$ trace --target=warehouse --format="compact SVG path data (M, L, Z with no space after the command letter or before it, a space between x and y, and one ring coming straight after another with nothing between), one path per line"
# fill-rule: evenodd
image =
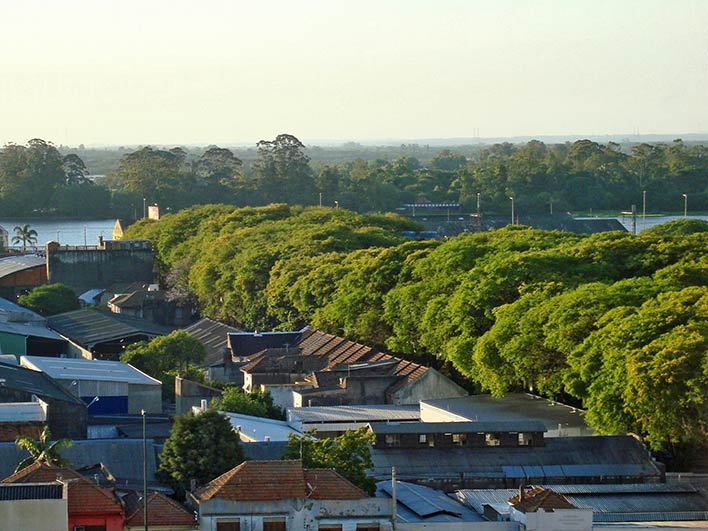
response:
M142 409L151 414L162 413L161 382L151 377L128 364L115 361L38 357L40 356L22 356L20 361L22 366L43 372L87 403L89 415L114 414L139 414Z

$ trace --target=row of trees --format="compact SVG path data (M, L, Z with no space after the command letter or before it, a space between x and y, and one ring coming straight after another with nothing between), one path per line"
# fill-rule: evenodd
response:
M427 161L407 155L392 161L357 159L345 162L311 164L306 146L293 135L281 134L273 140L258 141L254 159L244 162L227 149L211 146L198 156L181 148L161 149L146 146L123 156L117 169L101 181L88 180L88 171L80 157L73 152L63 157L52 144L39 139L30 140L26 146L10 144L0 150L0 208L8 215L47 214L90 217L111 214L131 220L142 216L144 202L158 203L165 212L216 202L244 206L257 206L280 202L303 205L337 205L360 212L389 211L422 198L435 202L460 202L466 210L475 210L479 193L484 213L507 212L509 197L514 197L518 208L525 213L626 209L647 199L649 211L679 211L683 205L683 194L689 195L691 210L708 209L708 146L684 144L680 139L670 144L641 144L632 146L629 152L613 142L604 145L588 140L550 145L535 140L522 145L496 144L467 155L445 149Z
M180 269L180 288L198 300L203 314L244 328L295 329L307 324L412 357L436 359L442 370L457 370L478 388L500 394L511 390L532 389L548 396L563 397L587 408L589 422L602 433L617 433L627 430L642 434L655 449L699 441L708 427L708 412L701 406L708 398L707 345L708 339L708 234L705 222L684 220L635 235L602 232L591 236L537 230L517 226L485 233L467 234L444 241L406 241L398 235L411 224L397 217L359 215L342 209L275 206L242 210L224 206L201 207L166 217L158 223L144 222L130 228L129 235L153 240L163 276Z

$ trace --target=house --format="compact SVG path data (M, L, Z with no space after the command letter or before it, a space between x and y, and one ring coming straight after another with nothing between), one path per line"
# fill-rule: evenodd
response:
M18 436L26 436L32 439L39 439L46 423L46 418L47 404L40 400L35 401L37 402L20 403L0 403L0 441L15 441Z
M465 390L434 369L382 353L370 347L330 334L306 328L296 332L250 333L229 333L229 343L233 356L246 357L251 361L241 368L244 375L244 390L249 392L262 386L269 390L278 385L291 387L292 403L276 403L283 408L292 407L367 404L417 404L420 400L464 396L468 394ZM280 393L271 393L276 398Z
M142 372L131 365L117 361L58 358L49 358L34 356L24 356L19 359L22 366L45 373L73 394L79 397L86 403L89 414L95 415L104 414L140 414L143 410L150 414L162 413L162 385L160 381Z
M202 364L208 371L207 375L209 379L230 382L243 386L243 373L239 370L243 364L233 359L229 345L228 337L229 333L236 333L240 330L223 323L207 318L203 318L185 328L185 331L204 345L206 350L206 355Z
M420 421L419 407L411 405L402 406L389 404L380 405L323 406L318 406L299 408L288 408L287 413L287 423L295 430L301 433L315 430L315 437L335 437L342 434L347 430L354 430L367 426L373 422L389 422L396 423Z
M301 531L305 530L374 531L390 531L392 527L392 502L388 499L371 497L331 469L304 469L300 460L283 460L279 461L246 461L188 495L200 514L200 529L206 531Z
M510 514L510 519L521 524L526 531L544 531L558 529L565 531L591 531L593 527L592 510L584 509L579 509L572 504L563 496L543 487L535 487L527 490L523 486L519 488L519 494L510 498L508 502L511 507Z
M49 427L53 436L59 438L83 439L87 434L87 417L86 404L59 384L46 374L42 372L0 362L0 403L28 403L40 400L46 404L46 423Z
M128 345L140 341L148 341L155 337L169 334L173 329L154 324L144 320L122 316L104 311L89 308L85 308L48 317L47 322L48 326L69 340L70 344L68 348L70 357L83 357L91 359L113 360L117 361Z
M151 531L184 531L193 530L199 527L194 514L175 501L161 493L151 492L148 496L148 526ZM122 498L125 509L125 531L141 531L145 529L144 507L142 492L131 491Z
M7 355L14 355L18 360L21 355L60 356L66 354L68 344L67 340L54 331L48 328L46 318L32 311L6 299L0 298L0 354Z
M141 285L119 291L114 288L110 288L105 291L114 294L106 303L107 308L112 312L126 316L142 319L165 326L182 326L190 323L193 319L193 310L191 306L178 306L175 302L170 301L165 291L161 291L158 284L141 284Z
M68 491L67 484L59 481L25 484L0 484L0 514L3 531L24 531L31 530L54 531L66 531L68 527Z
M123 531L124 511L121 503L112 490L103 487L85 478L73 469L37 462L2 480L3 484L35 484L35 483L60 481L66 483L67 495L68 529L74 530L82 528L89 529L101 529L107 531Z

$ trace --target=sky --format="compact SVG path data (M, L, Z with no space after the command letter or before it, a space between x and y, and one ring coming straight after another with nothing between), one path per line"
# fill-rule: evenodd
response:
M23 143L35 137L66 145L193 145L250 143L288 132L309 143L398 139L469 138L558 135L679 134L708 133L708 0L637 1L621 0L300 0L296 1L146 0L0 0L0 143Z

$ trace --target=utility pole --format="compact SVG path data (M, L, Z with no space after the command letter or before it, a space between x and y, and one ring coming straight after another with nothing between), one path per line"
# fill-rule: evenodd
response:
M142 411L141 409L143 434L143 493L144 515L144 530L148 531L148 504L147 481L147 450L146 427L146 413L144 409Z

